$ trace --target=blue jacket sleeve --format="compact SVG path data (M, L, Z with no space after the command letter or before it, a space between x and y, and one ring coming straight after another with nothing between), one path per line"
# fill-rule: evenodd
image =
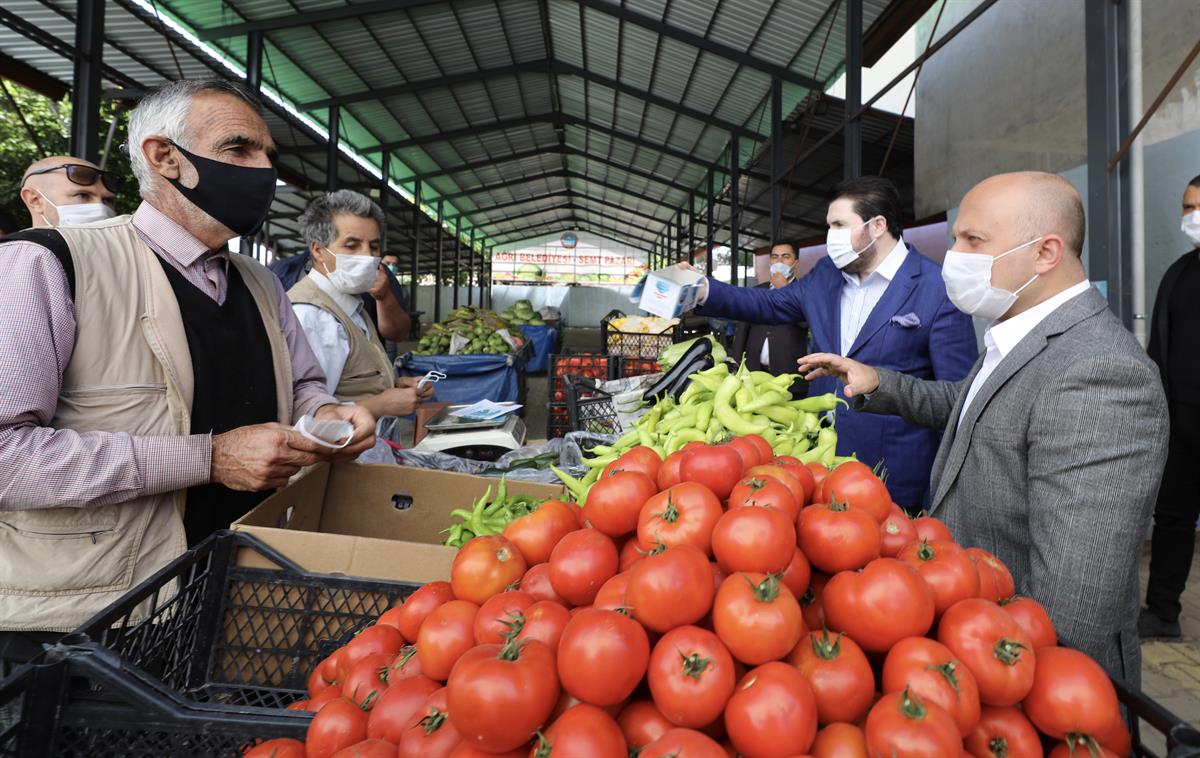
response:
M775 325L794 324L805 320L802 301L806 298L804 279L798 279L782 289L765 289L736 287L709 277L708 282L708 297L704 305L696 310L701 315L738 320L756 324Z
M961 381L969 374L979 355L972 318L957 309L947 298L943 297L931 327L929 341L929 352L935 381Z

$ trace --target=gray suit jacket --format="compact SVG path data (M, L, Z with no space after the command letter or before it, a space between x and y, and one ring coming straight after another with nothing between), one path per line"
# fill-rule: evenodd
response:
M1140 654L1136 626L1139 604L1138 561L1157 494L1167 447L1168 415L1158 371L1132 335L1111 314L1103 297L1092 288L1056 309L1012 349L978 391L960 425L956 423L969 386L982 365L982 356L965 381L936 383L881 369L879 390L859 402L863 410L900 415L911 422L946 430L932 469L932 512L947 523L960 543L991 550L1011 568L1020 592L1045 604L1063 641L1093 656L1113 674L1137 686L1140 680Z

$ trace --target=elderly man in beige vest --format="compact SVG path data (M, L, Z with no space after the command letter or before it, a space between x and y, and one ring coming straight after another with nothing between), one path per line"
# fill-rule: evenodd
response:
M373 444L374 418L362 407L340 404L325 392L323 376L278 280L252 258L227 253L227 240L256 232L266 216L277 184L270 157L275 147L255 97L237 85L216 81L177 81L148 94L130 115L128 149L143 201L134 214L88 224L22 231L0 244L0 263L8 296L0 299L0 626L0 658L19 656L17 641L74 628L215 529L226 526L304 466L330 457L330 451L295 433L290 426L303 414L352 422L356 433L342 456L355 455Z
M378 205L364 195L345 189L314 199L299 220L313 259L313 269L287 292L297 317L324 372L327 390L341 400L358 402L375 416L404 416L412 414L421 401L433 393L431 384L417 390L417 378L396 379L394 367L370 318L365 312L361 296L385 275L381 267L381 233L384 217Z

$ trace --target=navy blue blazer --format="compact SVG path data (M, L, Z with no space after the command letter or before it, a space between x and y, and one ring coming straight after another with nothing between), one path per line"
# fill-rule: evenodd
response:
M875 367L886 368L924 379L956 381L966 378L979 354L971 318L955 308L946 295L940 266L910 246L908 255L864 325L846 357ZM765 324L809 323L811 352L840 353L840 298L845 278L826 256L808 273L784 288L775 290L736 287L710 279L708 298L700 313ZM944 430L912 426L898 417L858 412L839 407L837 413L838 455L855 454L870 467L883 460L887 468L887 486L895 502L909 509L928 507L930 499L930 470ZM842 383L828 376L811 382L808 394L842 393Z

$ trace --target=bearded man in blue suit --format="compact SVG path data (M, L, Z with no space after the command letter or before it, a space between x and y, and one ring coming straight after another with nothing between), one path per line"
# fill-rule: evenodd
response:
M699 313L763 324L809 323L812 352L829 352L924 379L959 381L967 376L979 354L971 318L957 309L948 298L938 265L902 240L899 190L888 180L873 176L844 181L835 188L827 213L827 255L807 274L784 288L772 290L739 288L709 278ZM913 512L929 505L930 472L943 430L914 426L897 417L863 413L840 407L837 411L838 455L854 454L872 468L882 461L887 470L887 485L894 501ZM810 383L809 394L842 393L841 384L828 376Z

